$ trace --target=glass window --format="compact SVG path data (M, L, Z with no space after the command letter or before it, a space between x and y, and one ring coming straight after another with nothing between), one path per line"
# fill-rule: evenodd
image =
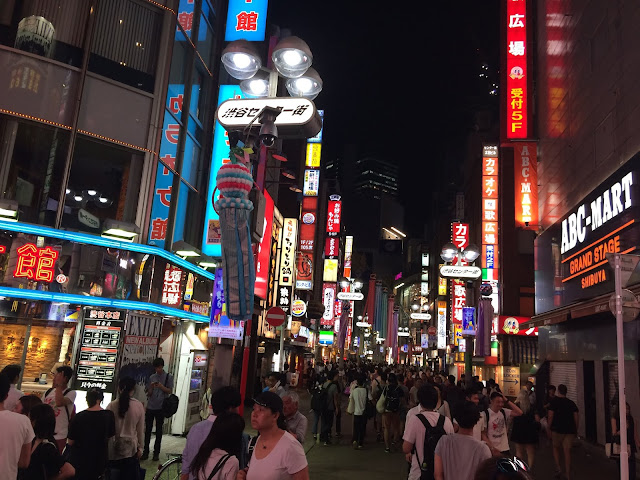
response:
M202 182L201 161L200 159L201 155L201 149L198 143L194 141L190 134L185 136L185 144L183 162L181 175L183 179L189 183L195 188L199 190Z
M174 241L183 240L189 244L198 247L202 244L202 232L204 220L204 210L203 197L183 182L181 182L176 213L176 219L174 231Z
M91 4L90 0L2 0L0 11L0 43L12 47L59 61L66 64L81 67L86 26Z
M30 223L37 223L52 226L55 222L57 207L59 201L65 160L67 153L69 137L68 131L30 122L16 120L14 117L0 116L0 175L0 180L4 198L18 201L19 208L19 220Z
M128 0L111 0L99 3L97 10L95 29L89 66L90 71L142 90L153 93L155 73L158 57L158 47L161 34L162 14L151 7Z
M62 227L99 234L104 220L113 219L133 223L135 219L144 157L142 153L118 147L82 136L78 136L75 147L65 203Z

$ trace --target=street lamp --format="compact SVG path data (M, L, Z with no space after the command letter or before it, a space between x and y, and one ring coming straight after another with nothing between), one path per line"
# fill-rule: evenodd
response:
M446 243L442 248L440 256L444 262L449 263L453 261L459 255L461 255L463 260L467 261L469 263L473 263L477 259L480 254L480 250L476 245L472 244L463 249L458 249L458 247L452 243Z

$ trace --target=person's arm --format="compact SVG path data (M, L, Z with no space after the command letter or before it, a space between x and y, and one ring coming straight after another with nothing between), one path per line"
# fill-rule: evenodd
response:
M63 387L57 386L54 391L55 391L54 399L56 407L60 407L68 405L74 402L69 398L64 395L65 388Z
M298 424L294 435L300 443L300 444L304 445L304 441L305 439L308 421L309 420L305 417L307 416L303 416Z
M144 437L145 417L145 413L144 408L141 403L137 402L140 406L141 414L137 422L136 427L138 443L137 456L139 459L142 455L144 443Z
M618 430L617 423L615 418L612 418L610 419L611 423L611 429L612 435L614 435L618 434Z
M508 407L511 411L511 416L514 417L521 416L523 413L521 409L515 404L509 400L508 400L506 396L502 395L505 402L505 406L509 406Z
M70 463L66 462L65 462L57 475L52 478L55 480L63 480L75 476L75 469Z
M18 468L26 468L29 466L31 458L31 442L23 444L20 452L20 456L18 462Z
M165 380L166 385L159 383L155 387L158 388L163 392L166 394L168 394L172 393L173 387L173 377L169 374L167 372L166 382Z
M435 480L444 480L443 462L439 454L434 454L434 476Z
M551 429L554 417L554 411L552 410L548 410L547 417L548 428L551 432Z
M298 472L292 475L292 480L309 480L309 470L307 465L306 467L301 470Z
M403 440L403 448L402 446L403 453L405 453L407 455L411 455L413 451L414 445L414 444L410 442L405 440L404 442Z

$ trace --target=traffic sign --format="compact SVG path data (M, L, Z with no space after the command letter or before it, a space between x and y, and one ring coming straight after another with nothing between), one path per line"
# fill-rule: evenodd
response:
M640 281L640 273L637 269L637 267L640 262L640 256L628 254L620 254L620 260L621 286L625 287L629 285ZM615 254L607 252L606 257L611 267L615 268L614 260Z
M482 271L479 267L471 266L462 266L448 265L444 265L440 267L440 276L447 278L470 279L479 279L482 275Z
M365 298L364 297L363 293L359 292L339 292L336 297L340 300L354 301L358 300L362 300Z
M283 324L286 318L286 313L282 308L278 307L271 307L267 312L265 320L269 325L273 327L277 327Z
M428 335L435 335L437 334L437 330L435 326L430 326L427 331Z
M637 301L635 295L629 289L622 289L622 313L624 322L629 322L634 320L640 313L640 302ZM609 308L615 317L616 314L616 295L614 292L609 299Z

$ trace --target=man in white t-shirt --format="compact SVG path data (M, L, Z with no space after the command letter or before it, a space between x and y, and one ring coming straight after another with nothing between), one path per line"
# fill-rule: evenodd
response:
M435 388L429 384L425 384L418 390L418 397L420 404L412 409L407 413L407 417L405 429L403 437L403 451L407 457L407 461L411 460L411 466L408 480L419 480L421 477L421 471L420 464L423 460L422 457L424 453L424 442L426 430L424 425L416 415L422 414L427 420L431 426L436 426L440 417L439 413L433 411L438 403L438 394ZM453 425L449 419L445 417L443 426L445 433L449 435L454 433Z
M514 417L522 415L522 410L505 397L499 392L496 391L491 394L490 408L482 413L483 426L482 439L487 443L491 450L493 455L503 455L510 456L510 450L507 429L507 422L510 416ZM509 408L503 408L506 404Z
M476 423L473 428L472 437L479 441L482 441L482 431L484 423L484 416L480 414ZM476 389L468 388L465 396L467 401L471 402L476 405L477 408L479 408L479 393ZM458 423L455 418L453 421L456 434L458 431Z
M55 433L54 438L61 454L64 450L68 433L69 423L75 411L74 403L76 396L76 392L68 387L69 382L73 374L73 370L68 366L62 366L58 368L53 380L53 387L46 391L42 399L44 404L48 404L53 408L56 419Z
M0 374L0 424L2 428L2 435L0 435L0 480L16 480L19 468L27 468L30 462L31 454L31 443L34 437L33 429L28 417L4 409L4 403L7 398L10 387L10 383L6 374Z
M5 366L2 370L2 373L6 374L9 380L10 384L10 389L7 398L4 403L4 408L9 411L13 411L20 398L24 395L23 392L17 389L16 386L19 381L22 368L20 365L14 364Z

